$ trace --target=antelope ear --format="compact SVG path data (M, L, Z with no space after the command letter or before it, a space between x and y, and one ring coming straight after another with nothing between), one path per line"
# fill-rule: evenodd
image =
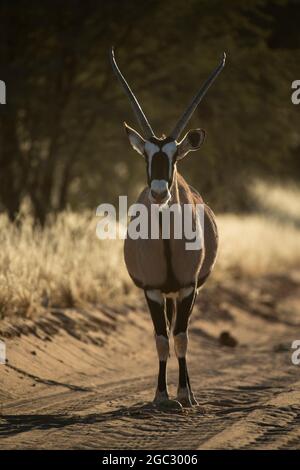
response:
M205 139L205 134L206 136L205 130L201 129L193 129L195 130L190 130L185 136L178 144L178 154L177 159L179 160L181 159L191 151L193 151L198 150L203 143Z
M127 125L125 121L124 123L124 127L126 132L129 139L129 141L134 150L136 150L139 154L144 155L145 141L141 135L136 131L132 128Z

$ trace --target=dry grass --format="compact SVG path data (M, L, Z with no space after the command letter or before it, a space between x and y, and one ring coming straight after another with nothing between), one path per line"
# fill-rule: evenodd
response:
M259 209L257 214L241 216L231 214L218 216L218 224L220 235L220 247L218 261L216 267L217 275L221 278L226 274L237 273L242 275L254 277L260 275L286 273L291 269L299 267L300 261L300 190L292 185L273 185L258 181L252 184L252 191Z
M11 224L5 215L0 215L0 316L15 314L26 316L41 312L51 306L70 307L87 303L95 304L102 303L115 304L124 300L134 289L124 266L122 252L123 241L100 241L95 234L97 219L94 214L84 213L79 214L66 212L60 215L55 222L49 222L43 231L34 227L29 215L21 217L19 226ZM293 188L269 187L257 182L254 191L262 209L258 214L245 216L229 215L218 215L218 222L220 237L220 251L213 279L219 280L237 273L244 276L257 276L272 273L282 273L299 266L300 260L300 232L299 225L300 203L300 191Z
M48 224L43 231L33 226L32 219L28 216L21 218L19 227L10 223L5 215L0 216L0 317L6 314L30 315L44 307L54 306L69 307L83 303L112 302L117 302L131 286L123 261L121 241L99 240L95 232L97 220L94 214L79 214L66 212L59 215L56 221Z
M290 222L295 225L300 226L300 192L299 187L292 183L283 185L284 184L268 184L262 181L256 181L252 187L252 192L262 212L280 220L285 223Z
M300 263L300 230L290 223L282 224L275 220L262 215L254 215L241 217L233 215L223 215L218 217L218 224L220 235L220 247L216 270L220 278L225 274L237 273L242 275L254 277L271 273L276 274L286 273L291 269L298 267Z

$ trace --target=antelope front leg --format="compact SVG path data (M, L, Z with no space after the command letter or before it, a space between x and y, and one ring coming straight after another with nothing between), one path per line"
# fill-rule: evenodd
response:
M196 291L194 287L181 289L177 303L177 309L176 320L173 335L174 333L174 342L175 352L178 360L179 368L179 380L177 396L177 400L184 406L190 406L198 404L191 389L186 360L188 341L188 322L193 308L196 295Z
M165 300L162 294L159 290L145 290L145 295L152 319L154 325L156 346L159 362L159 368L157 388L154 400L156 403L165 401L169 399L166 378L166 372L167 360L169 356L169 342L166 318L165 313Z

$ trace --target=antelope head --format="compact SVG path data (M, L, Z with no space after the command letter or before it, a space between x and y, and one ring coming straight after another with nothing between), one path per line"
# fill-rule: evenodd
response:
M190 152L198 150L204 141L206 132L202 129L195 129L188 131L181 141L180 136L187 125L195 110L211 85L225 65L226 54L224 53L221 61L200 89L182 115L171 133L168 137L164 136L160 138L156 137L138 101L121 72L116 62L114 54L114 49L112 48L110 54L112 67L130 101L138 122L142 131L142 135L135 130L124 123L125 129L131 145L138 153L144 157L147 169L147 177L149 189L149 198L151 202L161 205L165 204L170 200L172 186L174 182L174 177L177 161L181 159Z

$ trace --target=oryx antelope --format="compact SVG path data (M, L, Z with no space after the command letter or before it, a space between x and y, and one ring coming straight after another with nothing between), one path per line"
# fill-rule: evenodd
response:
M147 175L147 186L138 197L138 202L150 208L151 204L158 204L162 208L167 205L178 204L204 205L204 215L203 246L197 250L186 250L185 239L176 239L172 236L168 239L132 239L128 237L125 241L124 250L125 261L129 274L136 285L144 290L145 296L154 325L156 345L159 361L158 381L154 402L177 406L179 401L182 406L191 406L197 403L191 388L186 361L188 341L188 324L198 290L208 278L216 259L218 242L217 228L213 212L203 201L201 197L184 179L177 171L177 163L191 151L198 150L204 141L205 133L203 129L190 130L181 141L180 135L188 123L193 113L208 89L225 65L225 52L220 63L212 73L196 95L168 137L156 137L140 105L117 65L112 47L111 52L111 62L114 71L130 101L142 131L142 135L124 123L130 144L145 159ZM166 377L166 367L169 354L169 334L172 325L173 330L175 351L179 365L179 381L176 401L169 400ZM194 210L193 215L195 225L199 214Z

